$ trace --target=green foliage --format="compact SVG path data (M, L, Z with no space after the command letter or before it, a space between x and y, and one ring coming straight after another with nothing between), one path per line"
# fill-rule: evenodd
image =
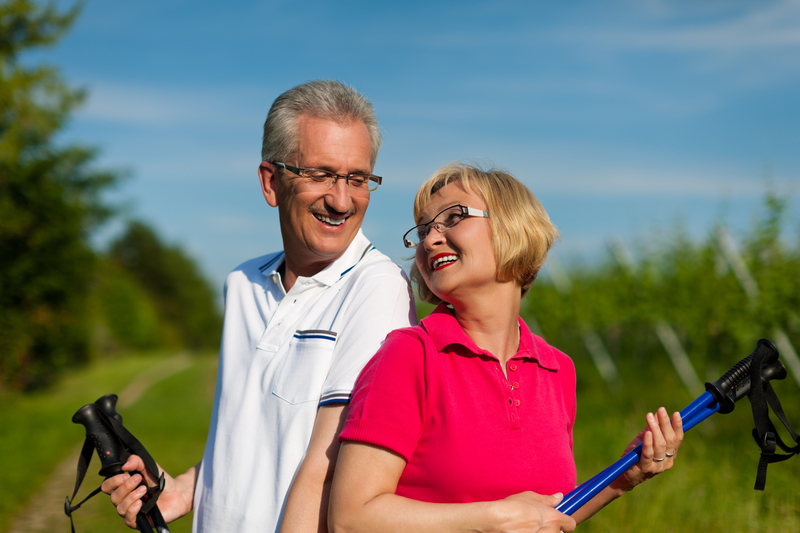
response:
M28 389L44 384L69 365L86 360L89 353L90 326L87 305L95 257L87 242L87 233L110 213L100 200L100 194L117 179L113 173L94 171L89 167L95 152L81 146L56 146L52 139L63 127L71 112L83 99L83 92L67 87L52 67L26 67L18 62L19 55L32 47L52 45L64 34L77 14L78 7L60 14L52 4L44 7L27 0L0 1L0 213L0 329L0 366L1 386Z
M177 248L163 246L153 232L138 222L115 245L109 261L98 257L88 244L89 233L112 213L100 197L120 176L90 168L96 151L82 146L59 146L53 141L86 94L67 86L53 67L23 65L18 58L30 48L53 45L68 29L79 12L80 5L60 13L53 2L44 6L29 0L0 0L0 214L0 374L0 388L31 390L52 382L53 378L71 366L88 361L93 352L118 348L147 349L158 345L197 348L214 346L218 341L221 324L210 289L191 260Z
M571 271L572 291L561 295L554 284L537 282L523 303L522 315L535 318L549 342L577 358L587 357L581 334L588 327L599 333L621 373L627 388L653 369L654 359L663 359L667 355L655 332L656 325L663 320L673 328L702 380L718 378L720 373L750 352L760 337L772 338L777 327L783 329L796 346L800 346L800 322L796 316L800 304L800 241L791 246L780 238L787 202L767 194L764 214L743 241L741 256L758 289L755 295L747 294L721 244L716 230L705 242L694 243L680 228L668 239L652 239L639 247L637 260L623 260L624 255L613 249L610 260L598 266Z
M105 326L98 334L95 340L104 353L126 348L138 350L154 348L160 344L158 312L154 301L131 274L106 259L99 263L96 295L99 302L99 313L98 321L101 326Z
M145 292L156 308L159 320L159 343L186 346L192 348L213 348L219 345L222 321L215 305L213 292L193 261L179 247L164 245L154 231L141 222L131 222L124 234L112 243L108 255L110 261L115 268L128 274Z
M571 269L571 289L567 292L544 280L537 282L522 304L523 317L537 321L547 341L574 357L578 379L578 419L575 425L575 450L580 479L587 479L615 461L628 441L644 426L644 414L663 405L671 412L684 408L696 396L685 389L654 329L661 320L672 326L701 381L713 381L736 362L751 352L760 337L773 339L777 327L783 330L796 348L800 347L800 319L796 316L800 303L800 241L788 241L783 232L788 202L768 192L762 214L742 240L741 257L758 290L749 296L736 274L730 257L726 256L717 230L704 242L694 242L679 228L667 238L657 236L641 244L634 260L612 247L609 260L599 265ZM643 485L580 527L587 531L697 531L788 532L800 529L800 507L795 486L800 470L800 458L770 466L765 493L752 491L759 451L750 434L753 424L749 403L744 399L730 415L716 415L688 434L673 471ZM582 338L588 328L599 334L620 373L623 386L611 389L600 378ZM773 383L792 426L800 427L800 392L791 374L785 381ZM786 442L792 442L781 426L779 430Z

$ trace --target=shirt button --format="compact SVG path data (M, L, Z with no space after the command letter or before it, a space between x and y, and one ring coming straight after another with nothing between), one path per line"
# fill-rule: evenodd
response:
M519 384L518 382L514 382L512 385L512 389L517 389L519 388Z
M511 371L516 371L517 369L517 365L515 364L511 364L509 368L510 368Z
M520 400L515 400L515 406L518 406L516 407L520 406L520 402L521 404Z

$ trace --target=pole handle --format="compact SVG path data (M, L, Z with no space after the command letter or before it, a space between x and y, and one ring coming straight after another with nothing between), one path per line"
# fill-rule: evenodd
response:
M749 390L749 378L753 359L765 351L763 364L768 365L778 360L778 349L771 341L761 338L752 353L738 362L732 367L720 378L713 382L705 382L706 390L711 393L720 405L719 413L724 414L732 412L735 406L735 402L748 394ZM747 387L742 386L746 381Z

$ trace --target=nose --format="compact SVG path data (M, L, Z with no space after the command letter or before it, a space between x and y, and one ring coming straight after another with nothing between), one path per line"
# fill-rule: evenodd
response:
M422 242L423 246L428 250L430 250L437 246L445 242L444 232L440 230L441 226L437 223L433 223L428 227L428 231L425 237Z
M326 204L338 213L344 213L351 209L352 199L346 180L342 178L338 178L334 186L329 189L326 195Z

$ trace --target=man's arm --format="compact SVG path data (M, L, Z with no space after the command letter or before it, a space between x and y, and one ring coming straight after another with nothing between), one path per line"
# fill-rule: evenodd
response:
M328 504L332 479L339 448L337 437L342 428L346 416L347 404L336 404L320 407L317 413L308 450L288 493L279 533L327 533L327 524Z
M165 480L165 487L158 501L158 507L167 523L171 522L186 515L192 510L194 491L200 467L200 462L174 479L168 473L164 472ZM126 525L133 529L137 529L136 516L142 505L141 498L146 490L143 486L137 489L142 477L136 473L132 474L127 473L114 476L105 480L101 486L102 491L109 495L111 501L115 506L119 515L124 518ZM157 479L145 466L142 459L135 455L131 455L121 470L128 472L145 472L148 485L152 486L157 483ZM158 466L160 473L162 469Z

